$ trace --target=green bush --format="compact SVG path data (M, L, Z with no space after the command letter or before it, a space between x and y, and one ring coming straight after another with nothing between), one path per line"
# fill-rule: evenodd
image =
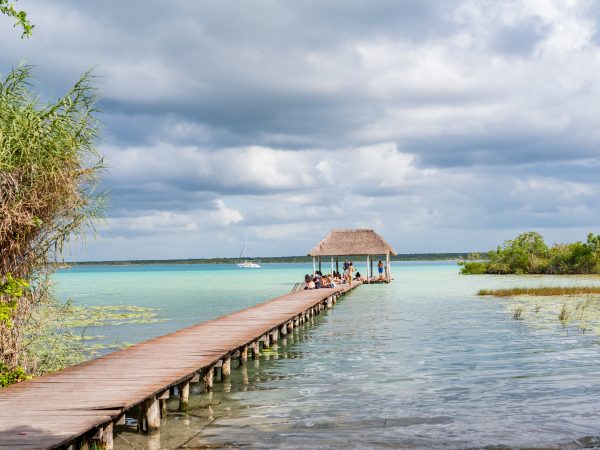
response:
M595 274L600 273L600 235L589 234L586 242L577 242L566 244L558 244L548 247L539 233L531 231L519 235L513 240L506 241L495 250L487 253L483 261L470 261L462 264L461 273L466 274Z
M461 274L483 274L487 273L487 262L477 261L469 261L460 263L461 267Z
M12 327L12 323L11 319L13 314L17 307L18 300L24 296L24 289L30 285L23 279L18 278L14 279L9 272L5 277L5 281L0 283L0 323L8 328Z
M25 380L29 378L25 371L22 367L17 367L12 369L0 362L0 388Z

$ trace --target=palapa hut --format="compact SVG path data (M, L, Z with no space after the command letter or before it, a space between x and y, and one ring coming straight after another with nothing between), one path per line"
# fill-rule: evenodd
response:
M331 271L334 272L334 257L335 259L336 269L339 273L339 256L366 256L367 266L367 279L373 278L373 261L372 256L377 255L385 255L386 258L385 281L389 282L391 279L391 272L390 255L397 255L392 248L381 236L371 229L340 229L332 231L310 251L308 255L313 257L313 272L316 271L317 262L320 271L323 257L331 257Z

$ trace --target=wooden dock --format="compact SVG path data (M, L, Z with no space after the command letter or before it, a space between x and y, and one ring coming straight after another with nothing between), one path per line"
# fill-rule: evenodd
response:
M212 389L214 374L218 367L223 379L230 374L232 360L238 360L240 365L246 363L248 356L256 358L262 347L269 347L272 341L301 325L308 319L333 305L339 297L361 283L355 283L351 288L347 285L329 289L304 290L281 296L253 307L183 329L173 333L145 341L133 346L81 364L0 390L0 450L67 449L87 448L93 442L96 448L112 448L114 426L124 423L126 413L136 406L139 410L138 428L143 432L152 432L160 427L160 418L166 401L177 386L181 410L187 410L190 383L201 382L206 390Z

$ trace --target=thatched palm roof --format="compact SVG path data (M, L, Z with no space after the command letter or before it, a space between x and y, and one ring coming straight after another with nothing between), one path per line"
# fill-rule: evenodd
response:
M374 230L368 229L348 229L344 230L333 230L309 252L309 256L334 256L357 255L382 255L389 252L393 255L396 254L390 245L378 234Z

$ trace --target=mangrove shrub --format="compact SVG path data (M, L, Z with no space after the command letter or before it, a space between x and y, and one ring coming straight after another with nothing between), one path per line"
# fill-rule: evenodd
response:
M482 257L473 257L471 261L462 262L461 274L600 274L600 235L589 234L586 242L577 242L566 244L556 244L549 248L539 233L531 231L519 235L515 239L506 241L494 251L490 251Z

